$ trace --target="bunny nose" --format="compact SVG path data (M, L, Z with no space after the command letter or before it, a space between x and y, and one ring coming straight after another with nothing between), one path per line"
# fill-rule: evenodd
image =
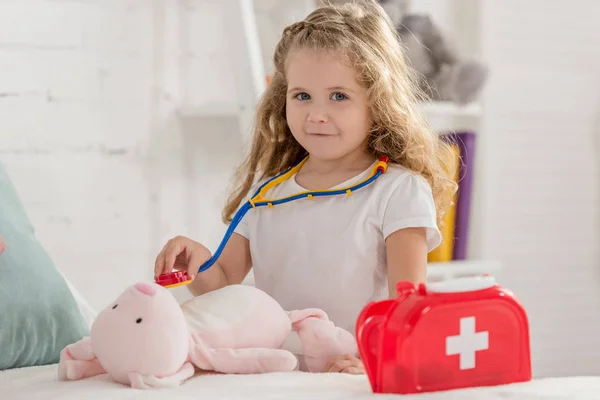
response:
M137 290L146 295L150 296L154 296L156 293L156 288L149 284L140 282L141 283L136 283L134 286Z

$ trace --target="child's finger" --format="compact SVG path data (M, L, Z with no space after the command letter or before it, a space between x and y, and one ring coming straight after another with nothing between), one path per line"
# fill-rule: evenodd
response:
M201 265L208 259L206 254L204 252L196 251L191 254L189 262L187 268L187 272L190 276L192 280L195 278Z
M165 253L164 248L158 255L155 262L154 271L155 277L157 277L162 274L163 274L164 269L165 257Z
M353 357L349 355L344 355L335 357L329 360L324 369L325 372L341 372L349 368L357 367L357 360Z
M342 370L341 372L344 373L356 375L360 375L365 373L365 371L358 367L352 366Z
M342 361L340 357L334 357L327 362L323 370L325 372L340 372L342 368L340 364L342 363Z
M338 361L332 363L327 372L334 373L338 373L342 372L346 368L350 367L350 363L348 361L342 360L336 360Z
M164 269L165 257L165 253L167 248L171 242L172 241L168 241L162 248L156 258L155 263L154 269L155 277L157 277L163 273Z
M185 245L176 242L172 242L167 248L165 252L165 260L163 269L163 273L170 273L172 270L175 263L176 257L185 250Z
M197 254L192 254L190 258L189 262L187 266L187 272L191 279L194 280L198 272L198 270L200 266L201 260Z

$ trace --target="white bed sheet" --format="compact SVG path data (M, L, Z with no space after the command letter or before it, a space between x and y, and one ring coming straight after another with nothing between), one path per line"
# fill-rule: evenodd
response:
M355 376L344 374L312 374L300 372L256 375L198 375L176 388L146 391L134 389L112 382L104 375L79 381L61 382L56 379L56 365L4 371L0 373L0 400L26 400L47 399L58 400L77 399L95 400L106 399L122 400L131 399L165 399L167 394L172 399L216 400L233 399L262 400L310 400L379 400L400 398L410 400L439 400L443 399L492 400L500 399L531 400L547 399L558 400L600 399L600 377L577 377L540 379L531 382L484 388L472 388L452 391L403 396L397 395L372 395L366 376Z

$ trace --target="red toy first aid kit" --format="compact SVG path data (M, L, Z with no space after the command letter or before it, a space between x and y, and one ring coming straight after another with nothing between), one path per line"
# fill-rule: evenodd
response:
M408 282L397 283L398 298L371 303L363 309L357 321L356 334L359 350L374 393L410 394L482 386L491 386L531 380L530 344L528 319L524 309L513 293L499 286L491 276L460 278L448 281L416 285Z

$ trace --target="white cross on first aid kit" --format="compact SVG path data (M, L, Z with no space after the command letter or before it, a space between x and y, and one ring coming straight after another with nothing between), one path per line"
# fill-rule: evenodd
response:
M459 355L459 368L462 370L475 368L476 364L476 358L475 356L477 351L487 350L489 347L489 332L475 332L475 325L476 319L474 316L466 317L460 319L460 331L459 335L450 336L446 337L446 355Z

